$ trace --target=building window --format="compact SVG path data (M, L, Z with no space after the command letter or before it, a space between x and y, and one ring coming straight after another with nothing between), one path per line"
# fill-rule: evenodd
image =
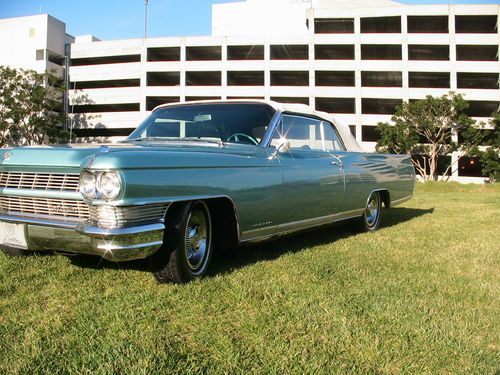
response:
M309 71L271 71L270 74L271 86L309 86Z
M247 100L245 99L254 100L264 100L264 97L262 96L227 96L227 99L232 100L232 99L237 100Z
M409 72L409 87L414 88L450 88L450 73L446 72Z
M315 33L319 34L326 33L354 33L354 18L318 18L314 20L315 29Z
M264 86L264 71L227 71L227 82L228 86Z
M186 72L186 86L221 86L221 72L217 71L200 71L202 72L194 71Z
M355 54L354 45L315 45L315 59L320 60L354 60Z
M438 175L443 175L446 173L448 176L450 173L451 157L449 156L439 156L437 160L437 171ZM426 166L426 173L429 174L430 172L430 168L428 159L426 163L424 163L422 156L418 155L412 155L412 160Z
M309 98L307 97L271 97L271 100L274 101L281 103L301 104L309 105Z
M497 15L456 15L455 18L455 27L456 33L497 33Z
M369 126L363 125L361 130L362 138L361 140L364 142L376 142L380 139L381 135L380 131L377 128L377 126Z
M495 112L499 110L499 102L495 101L477 101L469 100L469 107L466 111L467 114L472 117L490 117Z
M241 46L227 46L227 60L264 60L264 46L260 45L245 45Z
M216 61L221 60L221 46L187 46L186 49L186 61Z
M408 54L409 60L449 60L449 45L408 45Z
M36 59L37 61L41 61L45 60L45 50L41 49L37 49L39 50L36 50Z
M180 102L180 97L170 96L147 96L146 99L146 110L149 111L153 110L156 107L163 104L171 103Z
M270 56L272 60L308 60L308 45L270 45Z
M361 56L362 60L402 60L402 49L401 45L380 45L361 45Z
M408 33L449 33L448 16L408 16L407 20L408 22Z
M361 71L361 81L363 87L402 87L402 73L395 71L384 72L376 71Z
M459 159L458 166L458 175L462 177L485 177L482 172L482 166L480 162L479 158L475 157L470 158L468 157L463 157Z
M88 137L125 137L131 134L135 128L76 128L72 130L74 131L76 137L83 137L87 138Z
M498 45L457 45L456 49L457 61L498 61Z
M393 17L377 17L361 18L361 33L401 33L401 16L395 16Z
M121 104L97 104L81 105L77 105L71 106L71 112L76 114L81 113L86 113L109 112L123 112L140 111L140 103L123 103Z
M97 57L79 58L71 59L71 66L94 65L108 64L127 63L141 62L141 54L136 54L134 55L121 55L111 56Z
M355 75L354 71L315 71L315 86L346 86L351 87L355 86Z
M180 72L147 72L147 86L180 86Z
M376 114L391 115L395 113L396 107L402 104L402 99L389 99L367 98L362 98L362 114Z
M185 100L189 102L189 101L193 101L210 100L219 100L222 98L219 96L187 96Z
M316 110L322 111L330 113L334 113L355 114L355 98L323 98L319 97L315 99L316 105Z
M484 89L499 89L499 73L468 73L458 72L457 75L457 88L461 88Z
M93 89L108 88L131 87L140 87L140 78L134 79L127 79L107 80L85 81L70 82L69 87L74 90L81 89Z
M147 61L180 61L180 47L164 47L160 48L147 48Z

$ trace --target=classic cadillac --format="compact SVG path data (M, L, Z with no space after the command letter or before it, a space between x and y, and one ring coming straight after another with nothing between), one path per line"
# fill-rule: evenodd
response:
M414 189L415 173L409 157L362 152L348 128L337 123L328 114L314 111L303 105L288 105L264 101L239 100L195 102L158 106L124 142L107 145L70 145L54 147L25 147L0 150L0 246L6 255L16 255L47 251L96 255L111 261L123 261L150 257L156 279L160 282L186 282L205 275L214 248L228 248L352 218L363 231L374 231L381 226L382 204L387 208L411 199Z

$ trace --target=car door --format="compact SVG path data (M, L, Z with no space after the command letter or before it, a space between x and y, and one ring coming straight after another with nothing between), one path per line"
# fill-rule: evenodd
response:
M281 139L286 138L290 145L289 151L276 153L282 166L284 200L283 215L280 221L289 224L311 219L326 217L339 212L344 195L344 172L341 160L331 153L335 143L339 144L338 135L329 123L316 118L292 114L284 114L281 121L276 130L271 141L271 148L279 145Z

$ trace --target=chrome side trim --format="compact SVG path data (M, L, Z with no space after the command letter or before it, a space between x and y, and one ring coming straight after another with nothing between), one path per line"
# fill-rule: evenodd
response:
M44 226L53 228L72 229L76 229L78 223L73 223L43 219L32 218L15 216L4 215L0 215L0 221L8 222L13 223L21 223L31 225Z
M242 236L241 243L259 241L292 233L340 221L358 217L362 215L364 208L362 208L325 216L317 218L308 219L289 223L246 231L242 232ZM274 233L268 233L274 229Z
M97 248L103 250L107 251L122 250L134 250L146 248L151 247L160 247L163 245L163 241L156 241L154 242L144 243L133 245L123 245L105 244L101 244L97 246Z
M401 198L397 200L391 201L391 207L394 206L398 205L410 200L413 196L413 194L405 197Z
M160 223L155 223L157 224L152 224L140 226L126 228L110 229L105 229L93 226L82 224L78 225L75 229L79 233L91 236L113 236L132 235L146 232L159 231L163 231L165 228L164 224Z

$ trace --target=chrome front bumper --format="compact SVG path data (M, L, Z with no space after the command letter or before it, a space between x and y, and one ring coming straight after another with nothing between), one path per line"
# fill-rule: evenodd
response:
M19 224L23 226L27 246L22 246L6 243L0 245L1 246L20 248L29 251L57 251L69 253L95 255L111 261L125 261L145 258L155 253L163 245L164 223L158 223L119 229L103 229L88 224L80 223L76 224L19 217L0 215L0 222Z

